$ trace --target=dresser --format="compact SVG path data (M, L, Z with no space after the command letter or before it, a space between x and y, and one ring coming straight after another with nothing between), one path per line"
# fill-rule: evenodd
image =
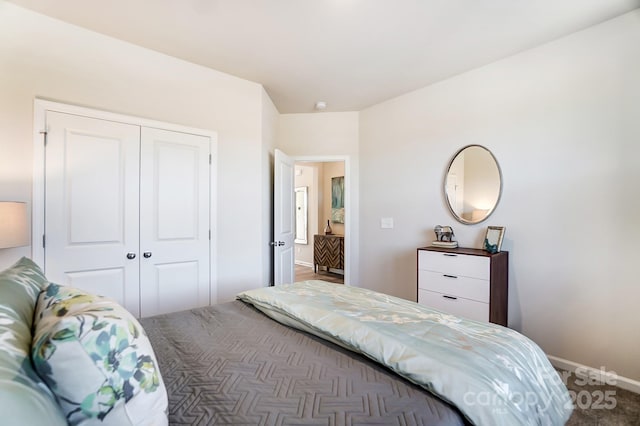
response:
M344 237L341 235L332 234L328 235L321 235L319 234L314 236L314 272L317 272L317 267L325 266L329 271L329 268L338 269L344 269Z
M418 303L459 316L475 320L490 322L507 326L508 302L508 252L490 253L481 249L425 247L417 249L417 269Z

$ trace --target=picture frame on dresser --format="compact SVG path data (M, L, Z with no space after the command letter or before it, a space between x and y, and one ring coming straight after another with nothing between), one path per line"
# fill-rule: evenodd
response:
M502 244L506 228L503 226L488 226L484 239L483 246L485 250L491 253L497 253L501 251Z

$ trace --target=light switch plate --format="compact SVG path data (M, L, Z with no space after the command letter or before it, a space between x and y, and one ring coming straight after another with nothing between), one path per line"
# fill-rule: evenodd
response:
M384 229L392 229L394 226L394 222L393 218L385 217L387 218L381 218L380 223L381 228Z

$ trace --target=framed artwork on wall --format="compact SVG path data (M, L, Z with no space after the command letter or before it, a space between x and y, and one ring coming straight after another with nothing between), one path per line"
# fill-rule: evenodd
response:
M338 177L332 177L331 182L332 183L331 188L332 188L331 195L331 221L335 223L344 223L344 176L340 176Z

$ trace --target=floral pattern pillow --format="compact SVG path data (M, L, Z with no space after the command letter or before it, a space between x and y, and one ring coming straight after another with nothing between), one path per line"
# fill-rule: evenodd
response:
M167 425L167 397L153 349L140 324L128 311L111 299L87 293L79 289L51 283L39 296L35 314L35 329L31 356L35 369L55 394L70 425L108 424L117 425Z

